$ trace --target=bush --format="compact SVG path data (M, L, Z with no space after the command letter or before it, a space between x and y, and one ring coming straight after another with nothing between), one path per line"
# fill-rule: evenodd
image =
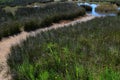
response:
M73 9L77 8L77 5L73 4L75 3L71 3L65 2L67 3L63 2L65 3L51 3L47 4L43 7L29 7L17 8L19 9L15 12L16 14L16 16L21 16L19 17L23 16L27 16L25 17L29 16L33 15L31 16L35 15L33 16L39 16L37 15L41 16L43 13L45 16L46 13L50 13L54 11L55 12L59 11L57 12L59 12L63 11L64 13L64 11L69 9L69 8Z
M24 30L29 31L34 30L39 28L38 21L34 19L31 19L29 20L24 23Z
M118 16L116 17L105 17L97 18L93 20L79 24L74 25L68 27L60 28L56 30L55 29L43 32L40 33L33 37L29 37L26 41L24 41L19 45L14 46L11 48L11 52L8 58L8 63L11 68L11 72L14 74L13 77L16 80L43 80L41 79L48 80L80 80L78 79L85 80L97 80L95 79L101 80L105 79L106 80L110 80L114 79L115 80L119 80L120 71L119 67L120 63L120 34L120 26L119 28L120 22L120 17Z
M0 23L1 23L8 20L9 19L13 18L13 17L12 13L8 12L4 12L6 11L1 8L0 9Z
M6 22L0 25L0 38L6 37L17 34L21 32L22 24L21 26L20 22L14 21L15 22L11 21L13 22L8 21L10 22Z
M54 4L50 4L43 8L26 8L18 9L17 13L16 11L16 16L21 16L19 17L23 16L28 17L32 17L30 18L28 18L30 19L23 24L25 24L24 29L25 31L29 31L34 30L40 28L46 27L51 25L52 23L57 22L61 20L75 19L74 18L76 17L85 15L85 10L82 8L78 7L75 5L71 3L56 3ZM35 17L36 19L32 18ZM36 18L37 16L38 18Z

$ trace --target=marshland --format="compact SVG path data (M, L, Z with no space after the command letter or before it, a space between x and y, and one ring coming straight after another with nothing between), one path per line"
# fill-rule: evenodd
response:
M72 0L16 0L0 0L0 80L120 80L120 1L118 0Z

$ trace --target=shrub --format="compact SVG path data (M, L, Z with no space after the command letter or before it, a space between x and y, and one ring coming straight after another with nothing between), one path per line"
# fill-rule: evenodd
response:
M33 15L36 16L34 15L38 16L39 14L39 16L48 12L49 13L54 12L52 11L57 12L58 11L59 12L63 11L64 12L66 10L71 9L69 8L73 9L78 8L76 7L78 6L73 3L65 2L67 3L63 2L65 3L50 3L45 5L45 7L28 7L18 8L18 10L16 12L16 16L21 16L19 17L24 16L29 16Z
M7 22L2 22L4 23L0 24L1 32L0 31L1 38L4 37L10 36L12 35L20 32L20 28L22 28L26 31L30 31L35 30L39 28L47 27L53 23L53 22L57 22L63 19L72 19L78 16L82 16L85 15L85 10L82 8L77 7L77 6L72 3L51 3L53 4L49 4L42 8L41 7L39 8L20 8L16 11L16 15L12 18L14 19L12 21L11 19L6 21Z
M27 20L24 24L24 30L29 31L34 30L39 28L38 21L32 18L32 19Z
M19 16L32 17L28 19L31 19L25 22L24 30L27 31L35 30L36 29L46 27L51 25L52 23L57 22L61 20L64 20L73 19L78 16L82 16L85 15L85 10L82 8L78 7L71 3L58 3L54 4L50 4L43 8L25 8L19 9L16 13L17 16ZM32 18L34 17L37 19ZM37 17L39 18L36 18Z
M53 0L0 0L0 5L5 6L16 6L21 5L19 6L24 6L28 4L34 3L35 2L44 3L53 2Z
M85 5L81 5L81 7L85 8L86 11L92 11L92 7Z
M6 37L17 34L21 32L21 27L23 26L19 23L21 22L13 21L15 22L11 21L13 22L8 21L10 22L6 22L0 25L0 38L5 37Z
M8 20L9 19L13 18L13 17L12 13L8 12L4 12L6 11L0 8L0 23L1 23Z

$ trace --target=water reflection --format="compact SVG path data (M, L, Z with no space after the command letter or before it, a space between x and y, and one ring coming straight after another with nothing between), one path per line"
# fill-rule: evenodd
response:
M112 13L102 13L96 12L96 7L100 5L96 4L92 4L86 3L77 3L78 6L83 6L84 5L92 7L92 11L91 12L87 12L87 13L92 15L95 16L99 16L97 17L102 16L116 16L118 14ZM120 11L120 8L118 8L119 9Z

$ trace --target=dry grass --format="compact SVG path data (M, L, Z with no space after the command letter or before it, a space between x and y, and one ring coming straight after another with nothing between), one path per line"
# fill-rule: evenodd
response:
M9 7L11 6L5 6L7 7L3 8L6 12L10 12L14 15L15 15L15 11L18 11L16 10L22 6Z
M95 9L99 12L103 12L107 13L108 12L116 12L118 7L116 6L118 5L106 4L101 4Z

